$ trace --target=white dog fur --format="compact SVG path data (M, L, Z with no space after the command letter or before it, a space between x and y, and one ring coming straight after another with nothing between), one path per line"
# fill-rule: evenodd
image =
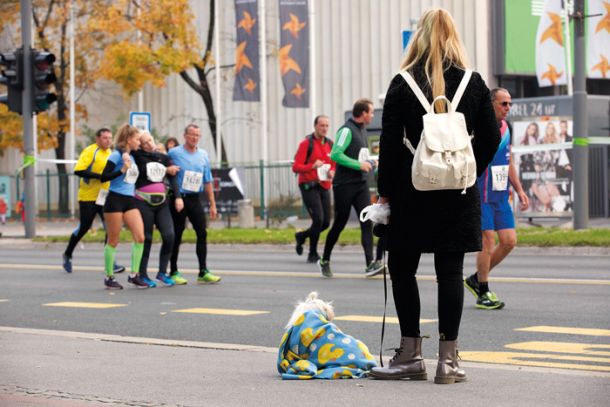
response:
M326 302L318 298L318 293L314 291L309 294L304 302L300 302L297 304L293 313L285 327L286 330L290 329L302 314L307 311L316 310L322 313L326 318L329 322L333 320L335 315L333 307L331 302Z

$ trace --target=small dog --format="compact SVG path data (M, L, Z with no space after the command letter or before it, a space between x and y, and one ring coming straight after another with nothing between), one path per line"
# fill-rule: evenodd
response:
M332 322L335 317L332 303L319 299L317 292L311 292L304 301L297 304L293 313L285 327L285 331L281 341L278 354L277 367L279 373L284 380L295 379L329 379L358 378L365 377L370 369L376 365L373 357L364 343L351 336L344 333Z
M285 327L286 330L292 327L300 316L302 315L307 311L319 311L329 322L333 320L335 315L332 302L326 302L318 298L318 293L314 291L309 294L304 302L302 301L298 302L293 313Z

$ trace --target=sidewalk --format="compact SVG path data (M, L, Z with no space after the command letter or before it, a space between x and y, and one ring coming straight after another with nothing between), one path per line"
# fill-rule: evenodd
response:
M415 382L402 381L348 380L281 381L276 369L277 350L272 348L166 340L0 327L0 337L3 347L0 357L0 405L23 406L238 406L334 406L355 404L364 406L379 405L478 405L483 397L487 403L496 406L539 406L606 405L610 374L502 365L462 363L468 375L468 382L443 386L432 383L437 361L427 360L428 380ZM429 344L423 355L431 358L436 350L434 345Z

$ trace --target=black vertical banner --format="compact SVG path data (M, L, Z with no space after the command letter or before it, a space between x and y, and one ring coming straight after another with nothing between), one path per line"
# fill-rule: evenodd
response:
M285 92L282 104L286 107L304 108L309 107L309 33L308 0L279 0L280 36L279 65Z
M259 41L258 0L235 0L236 24L236 31L235 80L233 96L233 101L260 101L260 82L259 59Z

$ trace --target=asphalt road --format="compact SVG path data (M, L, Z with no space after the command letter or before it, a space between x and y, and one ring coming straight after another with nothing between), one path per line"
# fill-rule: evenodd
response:
M335 252L331 263L337 279L322 279L315 265L308 264L285 247L210 247L208 266L224 279L219 285L194 285L196 264L193 247L185 245L179 263L191 283L185 286L141 290L128 286L125 274L117 277L127 288L120 292L103 290L101 246L92 244L76 250L74 263L76 271L70 276L60 269L61 245L34 244L35 246L0 246L2 285L0 289L0 299L8 300L0 305L2 311L0 325L173 339L269 346L276 346L295 302L305 297L311 291L318 291L321 298L333 301L339 318L351 315L381 318L384 308L383 279L364 279L363 274L364 259L356 247ZM523 332L516 330L534 326L550 326L593 329L610 329L610 256L546 255L542 253L528 254L513 253L493 274L497 280L491 282L491 287L508 306L500 311L475 310L473 297L466 291L460 342L463 350L500 351L506 344L531 340L554 341L576 340L588 343L610 343L607 337L573 334ZM437 339L436 287L431 256L424 256L421 263L420 282L422 309L422 333ZM363 340L375 354L379 352L381 323L352 320L336 321L347 332ZM255 311L259 313L244 316L175 312L192 308L204 308ZM87 302L125 305L117 308L102 309L44 306L61 302ZM384 347L394 347L399 338L398 324L389 323ZM128 245L119 248L119 261L128 265ZM395 317L391 289L388 289L388 317ZM464 268L468 272L474 269L474 256L468 256Z
M322 279L315 265L308 264L286 246L210 246L208 266L224 279L219 285L195 285L196 260L193 246L183 246L180 265L190 284L184 286L138 290L126 285L126 274L117 277L127 288L121 291L103 290L102 245L92 243L76 249L74 262L75 272L69 275L62 271L60 262L63 245L22 242L0 245L0 330L37 330L139 338L135 341L187 341L222 344L222 348L237 345L276 348L295 302L315 289L323 299L334 301L338 324L343 331L364 341L375 355L380 352L381 319L384 309L383 278L366 279L363 274L364 258L357 247L339 248L333 255L331 264L336 278ZM549 368L556 372L580 375L578 388L594 396L609 395L610 377L610 255L607 251L567 250L517 250L494 272L491 287L507 305L502 311L475 310L473 297L466 291L460 339L460 351L463 361L510 369L496 378L522 367ZM424 343L424 358L433 360L437 349L436 292L432 257L423 256L419 276L422 305L422 333L432 337ZM389 288L385 349L396 347L400 338ZM118 251L118 261L128 265L129 245L122 245ZM465 274L474 270L474 256L468 255L465 265ZM20 391L3 389L14 397ZM156 247L150 265L156 264ZM30 338L22 344L37 345ZM0 372L0 386L6 382ZM390 357L392 350L383 352ZM523 378L512 376L517 382Z

